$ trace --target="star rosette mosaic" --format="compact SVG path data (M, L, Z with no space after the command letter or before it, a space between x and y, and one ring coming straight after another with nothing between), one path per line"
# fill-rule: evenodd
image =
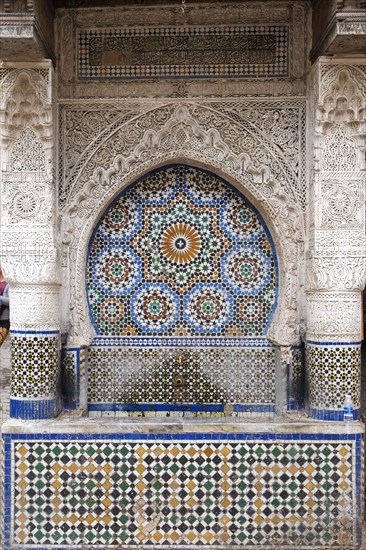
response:
M260 216L238 191L213 174L188 166L181 165L163 168L147 176L119 196L103 215L92 237L87 264L87 284L90 312L97 334L107 336L173 336L183 334L190 337L239 335L243 337L264 337L276 303L276 261L270 236Z

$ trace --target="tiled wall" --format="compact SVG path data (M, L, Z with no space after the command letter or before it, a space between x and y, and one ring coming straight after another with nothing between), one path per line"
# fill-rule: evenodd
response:
M87 264L87 290L91 317L98 335L89 352L89 402L95 405L99 403L221 403L274 404L274 351L265 336L276 305L277 287L277 263L273 243L261 217L243 196L221 179L208 172L184 165L175 165L162 168L145 177L118 197L105 213L97 226L91 239Z
M361 482L361 435L297 434L192 433L176 434L122 434L84 435L75 433L71 435L49 434L5 435L5 478L6 548L65 549L71 547L88 549L92 547L145 548L155 547L184 548L199 545L210 548L285 548L357 548L360 542Z

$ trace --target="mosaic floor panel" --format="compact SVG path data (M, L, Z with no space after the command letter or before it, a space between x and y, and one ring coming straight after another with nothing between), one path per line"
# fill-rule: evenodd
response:
M356 541L355 519L358 506L354 482L360 474L360 444L341 436L307 436L302 440L296 435L283 436L267 435L251 439L248 434L172 435L168 437L154 435L84 436L50 436L7 436L7 464L12 464L14 491L6 496L13 514L9 536L13 544L26 548L34 545L38 548L71 546L86 548L93 546L156 547L201 545L209 547L232 545L241 547L275 545L279 548L286 545L344 548L342 541L347 540L351 548Z

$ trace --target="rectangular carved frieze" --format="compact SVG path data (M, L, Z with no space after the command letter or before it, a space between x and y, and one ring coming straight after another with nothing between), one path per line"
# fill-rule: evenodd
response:
M200 27L187 26L178 28L142 28L82 30L78 34L79 60L78 75L80 79L133 79L162 77L164 78L231 77L268 77L288 75L288 26L254 26Z

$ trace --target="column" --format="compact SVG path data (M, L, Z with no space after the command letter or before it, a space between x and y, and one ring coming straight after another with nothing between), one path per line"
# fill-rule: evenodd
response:
M307 269L307 306L306 361L308 392L307 404L310 415L319 420L343 420L342 410L345 396L349 392L353 398L355 420L360 416L361 350L361 294L365 281L366 248L365 243L365 143L366 67L354 58L351 65L349 60L326 58L322 57L313 67L313 121L311 130L314 137L308 216Z
M60 290L58 268L59 259L57 241L56 190L54 164L53 70L49 60L37 63L3 62L0 74L0 90L1 172L1 262L5 276L10 284L11 366L10 415L15 418L38 419L54 417L60 412L59 385L60 339Z

